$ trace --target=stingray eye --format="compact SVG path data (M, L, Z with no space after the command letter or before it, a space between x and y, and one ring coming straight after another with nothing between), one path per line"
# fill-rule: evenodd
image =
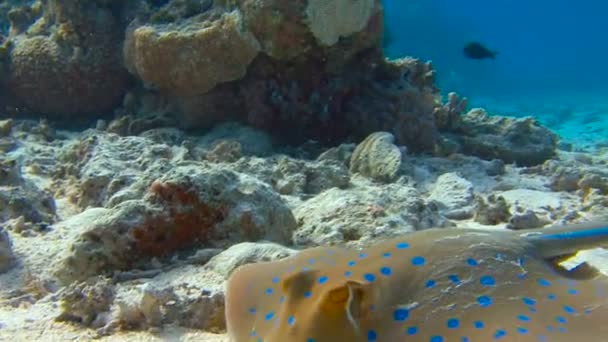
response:
M362 317L367 312L365 303L368 301L368 289L366 284L353 281L347 281L340 285L333 288L322 298L321 309L324 314L332 316L344 316L353 321L354 319Z
M346 286L342 286L338 288L331 291L328 296L328 300L333 303L345 303L348 299L350 294L349 287Z
M288 276L282 281L281 286L282 290L288 297L293 298L298 298L303 296L310 291L317 276L318 271L314 270L305 270L292 274Z

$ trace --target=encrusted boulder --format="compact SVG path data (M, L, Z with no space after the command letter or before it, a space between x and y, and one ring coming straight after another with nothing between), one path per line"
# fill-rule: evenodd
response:
M295 230L296 222L291 212L279 196L267 185L251 177L207 164L195 163L176 167L152 184L143 200L133 200L122 202L93 221L82 222L79 233L69 242L71 246L58 260L54 269L56 277L67 283L114 270L124 270L147 261L154 257L166 257L180 250L202 247L226 247L235 242L265 240L286 244L291 243L291 233Z

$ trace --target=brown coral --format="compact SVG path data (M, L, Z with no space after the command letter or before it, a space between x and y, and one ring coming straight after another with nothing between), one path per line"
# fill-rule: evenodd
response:
M8 73L8 90L18 106L23 106L42 114L63 116L74 114L97 114L109 111L119 104L128 84L128 74L121 64L116 52L119 46L122 33L118 22L108 10L100 9L90 2L70 1L71 2L49 1L45 8L44 16L27 32L14 38L14 47L10 54L10 63Z
M258 52L259 44L251 34L243 28L242 17L239 11L224 13L217 11L211 11L201 16L190 19L179 25L145 25L137 27L136 23L128 30L124 48L125 62L131 72L139 76L145 83L166 93L181 96L189 96L206 93L217 85L242 78L245 74L248 66Z

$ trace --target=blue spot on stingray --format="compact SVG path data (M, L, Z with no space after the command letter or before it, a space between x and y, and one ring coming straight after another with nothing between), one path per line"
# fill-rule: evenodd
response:
M551 294L548 294L547 298L552 301L556 300L557 296L555 294L549 293Z
M456 284L460 284L461 282L459 277L457 276L459 275L449 275L448 277L452 283Z
M556 321L561 324L565 324L567 321L565 317L561 316L556 316Z
M539 342L547 342L547 337L543 335L539 335L538 338Z
M364 276L364 279L370 282L376 281L375 280L376 278L374 274L368 273L367 272Z
M397 243L396 246L397 249L405 249L409 247L409 244L405 242L399 242L401 243Z
M267 288L265 291L266 294L271 295L273 293L273 289L271 288Z
M505 330L501 329L500 329L495 332L494 337L496 339L500 339L505 336L507 335L505 334L507 334Z
M537 312L537 309L535 307L531 306L528 307L530 312L535 313Z
M256 308L253 308L253 307L249 309L249 313L254 314L257 312Z
M538 280L538 284L542 286L547 287L551 285L551 282L543 278L541 278Z
M326 281L327 283L328 277L326 276L322 276L318 279L318 283L320 284L324 284Z
M436 281L431 279L426 282L425 287L429 288L433 288L436 284Z
M446 324L449 329L454 329L458 328L460 323L458 319L454 318L452 318L448 320Z
M350 267L354 266L356 265L356 261L350 261L346 264Z
M552 332L556 329L552 326L550 325L548 326L547 327L547 331Z
M391 268L387 267L383 267L380 269L380 273L386 276L388 276L392 274L392 272Z
M470 340L468 337L464 336L461 338L461 342L469 342Z
M411 261L414 266L420 266L424 265L425 261L425 258L421 256L416 256L412 258L412 261Z
M311 297L312 294L311 291L307 291L304 293L304 297L307 298Z
M477 300L480 306L485 307L492 305L492 298L488 296L481 296L477 298Z
M308 260L308 262L310 265L314 265L316 263L315 259L312 258Z
M474 327L478 329L482 329L484 327L484 323L481 321L475 321L474 323Z
M525 315L518 315L517 318L521 321L526 322L530 321L530 317Z
M477 266L478 264L478 263L475 259L471 258L468 258L467 260L467 264L471 266Z
M359 254L359 258L362 259L366 258L368 255L367 253L363 252Z
M570 288L568 291L569 294L573 295L577 295L578 293L578 291L576 289Z
M251 338L252 337L255 337L257 334L258 333L254 330L253 329L250 333Z
M280 303L283 303L285 301L285 297L283 296L281 296L279 300Z
M523 300L524 304L529 305L534 305L536 304L536 300L533 299L528 297L525 297L521 300Z
M480 279L480 281L481 285L486 286L495 286L496 283L494 278L490 276L482 276Z
M383 254L383 257L386 258L390 258L392 256L390 252L387 252Z
M587 309L583 312L588 315L592 313L594 311L591 309Z
M410 326L412 327L408 327L406 331L407 331L407 334L412 335L413 335L417 334L418 330L418 328L414 326Z
M563 308L564 310L564 311L570 314L574 314L576 311L573 307L566 305L565 304Z
M393 316L395 321L405 321L409 316L409 310L404 308L399 308L394 311Z
M564 327L560 327L559 326L558 331L562 333L566 333L567 331L568 330Z
M295 323L295 317L292 315L288 317L287 323L290 325L294 325Z
M268 320L272 320L274 316L275 315L273 311L270 312L265 315L265 318L268 322Z
M347 271L343 274L347 277L350 277L352 275L352 271Z
M317 342L312 338L308 338L306 342Z
M517 329L518 333L522 334L526 334L528 333L528 329L522 327L518 327Z
M367 336L368 334L368 341L376 341L377 337L377 333L373 330L369 330Z
M444 340L442 336L439 336L435 335L437 336L433 336L430 338L430 342L443 342Z
M280 279L277 277L273 277L272 279L272 283L276 284L278 283Z

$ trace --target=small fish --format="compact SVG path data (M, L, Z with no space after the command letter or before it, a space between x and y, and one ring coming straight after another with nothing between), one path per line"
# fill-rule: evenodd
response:
M492 231L469 229L428 229L388 240L362 250L331 247L320 247L304 250L292 257L277 261L244 265L235 270L226 284L226 323L231 341L297 342L450 341L586 341L593 342L608 341L608 278L586 263L572 269L563 268L559 263L579 250L608 245L608 224L591 223L520 231Z
M490 59L494 59L498 53L490 50L480 43L476 42L471 42L466 45L463 49L463 53L467 58L476 59L484 59L488 58Z

